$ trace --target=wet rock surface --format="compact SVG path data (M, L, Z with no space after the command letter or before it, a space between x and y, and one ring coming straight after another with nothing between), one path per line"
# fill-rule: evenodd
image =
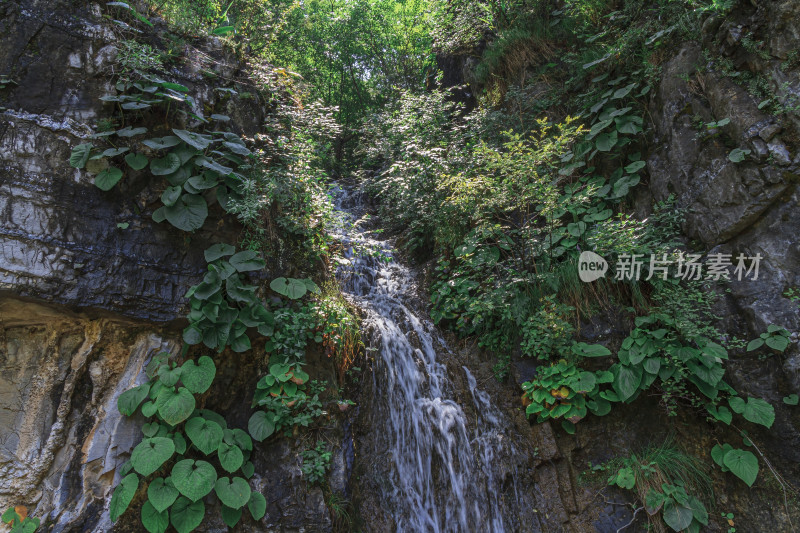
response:
M0 143L0 290L83 309L92 308L156 322L166 322L182 317L183 295L206 272L202 251L213 242L235 242L241 228L227 219L223 224L219 207L212 207L204 229L189 237L165 223L157 224L151 219L164 183L141 176L123 180L114 190L105 193L94 186L91 174L71 168L68 161L72 147L88 140L93 131L87 126L113 111L98 98L112 92L118 42L131 36L103 19L98 4L77 8L70 2L52 1L5 2L0 30L0 72L14 80L0 94ZM244 66L222 52L220 46L202 42L186 51L183 61L169 72L170 78L189 87L199 106L214 105L221 96L199 71L207 66L227 78L223 85L252 84L241 72ZM236 130L249 136L258 130L265 114L263 108L252 101L227 102Z

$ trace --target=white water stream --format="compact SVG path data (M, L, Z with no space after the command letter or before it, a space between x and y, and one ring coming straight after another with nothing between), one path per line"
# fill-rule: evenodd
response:
M347 250L348 263L339 272L345 294L365 312L364 325L373 340L367 344L375 350L374 391L386 399L377 403L384 426L374 428L386 446L386 457L391 461L390 478L380 499L390 510L399 532L455 532L478 531L505 532L507 527L502 514L502 467L498 464L503 453L514 453L507 438L507 424L486 393L479 390L472 374L464 367L472 401L479 419L470 426L462 406L457 403L447 367L436 356L450 351L431 323L414 312L410 305L417 288L413 273L393 259L390 244L359 228L358 218L364 215L363 196L359 191L335 189L336 208L344 213L340 236Z

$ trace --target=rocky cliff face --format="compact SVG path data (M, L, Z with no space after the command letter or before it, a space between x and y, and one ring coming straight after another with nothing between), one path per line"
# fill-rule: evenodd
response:
M110 116L111 107L98 98L111 92L120 41L138 35L132 28L112 22L103 4L53 0L1 2L0 7L0 72L7 81L0 90L0 411L0 508L23 504L52 531L106 531L112 529L107 510L112 489L119 480L118 469L141 438L140 421L120 417L115 400L125 390L146 380L142 367L155 352L178 350L179 329L173 327L185 315L185 293L207 270L202 251L214 242L236 242L241 227L212 210L203 230L189 236L150 219L162 186L141 175L106 193L97 189L91 176L68 165L71 147L86 141L93 132L88 126ZM243 64L212 39L188 42L169 72L170 79L189 87L199 109L222 105L238 133L249 137L260 130L267 110ZM331 524L320 489L308 490L301 476L294 445L263 446L253 460L269 503L266 517L254 530L291 530L313 525L330 530ZM206 400L242 427L246 427L250 399L259 371L254 362L231 356L218 369L227 381ZM255 99L230 99L214 86L253 91ZM162 47L168 30L156 19L156 29L148 33L155 49ZM141 531L137 510L134 517L117 525L120 530ZM282 479L281 487L272 487L270 479ZM227 391L236 383L238 394Z
M706 252L762 257L758 279L730 280L715 312L721 317L720 329L741 339L754 339L772 323L796 332L800 327L800 309L784 292L800 285L800 253L798 220L800 165L800 133L797 113L800 91L799 33L795 22L800 16L800 4L794 1L760 2L738 1L729 16L707 16L698 40L686 42L664 55L661 81L651 94L645 119L651 126L645 144L649 178L636 189L633 209L641 218L650 215L653 201L664 201L672 194L685 212L684 237ZM736 440L736 432L701 422L702 416L670 418L652 401L643 398L608 417L583 419L575 437L551 429L548 423L532 426L532 438L538 443L542 462L536 464L538 487L550 486L531 499L559 520L553 531L615 531L633 519L625 494L606 489L612 498L603 502L587 480L588 463L598 464L674 435L696 455L711 463L709 451L716 443ZM800 353L795 333L790 347L782 356L762 357L748 353L732 358L725 377L742 394L764 398L776 408L776 422L770 431L758 431L753 440L776 469L794 487L800 486L800 415L795 407L787 407L781 399L800 390ZM762 460L761 468L766 481L753 490L713 469L717 512L735 512L737 531L792 531L800 518L796 498L791 495L784 506L784 494ZM614 346L630 329L610 316L580 327L585 340ZM439 63L451 71L445 79L469 80L470 60L461 55ZM514 363L514 385L532 379L536 364L525 358ZM511 389L494 390L496 401L510 412L519 401ZM734 148L750 151L751 157L737 163L727 157ZM512 73L518 79L536 79L536 70ZM728 124L710 131L705 124L729 118Z

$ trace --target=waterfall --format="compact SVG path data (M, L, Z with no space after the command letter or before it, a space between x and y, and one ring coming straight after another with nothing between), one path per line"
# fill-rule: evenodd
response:
M479 419L472 430L462 407L457 401L447 367L436 355L452 353L432 324L413 309L413 295L417 293L416 281L412 271L393 259L390 242L376 238L363 228L364 196L361 191L337 188L332 192L342 221L339 231L347 259L339 270L343 291L364 313L364 330L369 332L368 348L375 354L373 390L381 397L377 401L382 427L373 428L381 437L389 465L388 482L379 498L390 510L398 531L418 532L481 531L502 532L507 530L502 511L502 468L494 464L503 453L514 453L505 440L506 428L500 412L492 406L488 394L479 390L475 379L467 368L463 369Z

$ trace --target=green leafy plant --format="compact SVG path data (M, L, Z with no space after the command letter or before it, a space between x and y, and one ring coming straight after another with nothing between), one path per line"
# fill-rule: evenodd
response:
M708 514L704 505L699 499L687 493L683 486L663 483L660 490L651 487L646 498L646 507L649 513L653 514L661 510L664 522L674 531L678 532L686 530L693 532L699 532L701 527L708 525Z
M225 244L216 244L205 251L205 257L208 264L208 272L201 283L190 288L186 295L190 302L189 325L183 332L183 340L190 345L202 343L207 347L221 351L228 345L234 352L243 352L251 349L251 341L246 331L254 327L260 335L269 336L274 334L275 317L256 295L257 286L245 284L241 274L262 269L265 263L256 252L249 250L237 252L233 246Z
M303 461L301 471L309 484L321 484L325 482L326 473L330 466L332 454L327 448L325 442L321 440L317 442L316 448L305 450L301 453Z
M790 333L786 329L776 325L770 324L766 332L761 334L758 338L754 339L747 344L747 351L750 352L761 348L765 345L769 348L778 352L784 352L789 345L790 341Z
M734 448L728 443L724 443L715 445L711 452L711 456L714 462L725 472L729 471L738 477L751 488L756 479L759 469L758 459L751 451Z
M129 417L139 410L150 421L142 427L144 438L133 450L130 460L121 471L122 478L113 493L110 505L111 520L116 521L127 509L140 489L146 491L147 499L141 509L141 523L149 533L164 533L171 524L177 531L187 533L199 527L205 515L204 497L213 492L222 503L222 520L232 528L239 520L246 505L255 521L265 515L266 501L263 495L251 489L246 479L253 475L254 469L249 457L253 449L251 437L242 429L230 429L222 416L210 410L196 408L195 395L204 393L210 388L216 373L216 367L212 359L206 356L177 365L165 351L150 360L146 370L149 381L122 393L118 399L119 412Z
M10 533L34 533L38 528L40 524L40 518L28 517L28 509L24 506L15 506L7 509L0 518L4 524L10 526Z
M297 426L307 427L312 421L323 413L319 399L320 387L312 384L309 391L307 385L309 377L299 366L292 366L287 364L275 363L270 366L270 373L259 380L253 400L253 406L263 408L252 415L248 424L250 433L256 440L261 441L282 430L288 432Z

